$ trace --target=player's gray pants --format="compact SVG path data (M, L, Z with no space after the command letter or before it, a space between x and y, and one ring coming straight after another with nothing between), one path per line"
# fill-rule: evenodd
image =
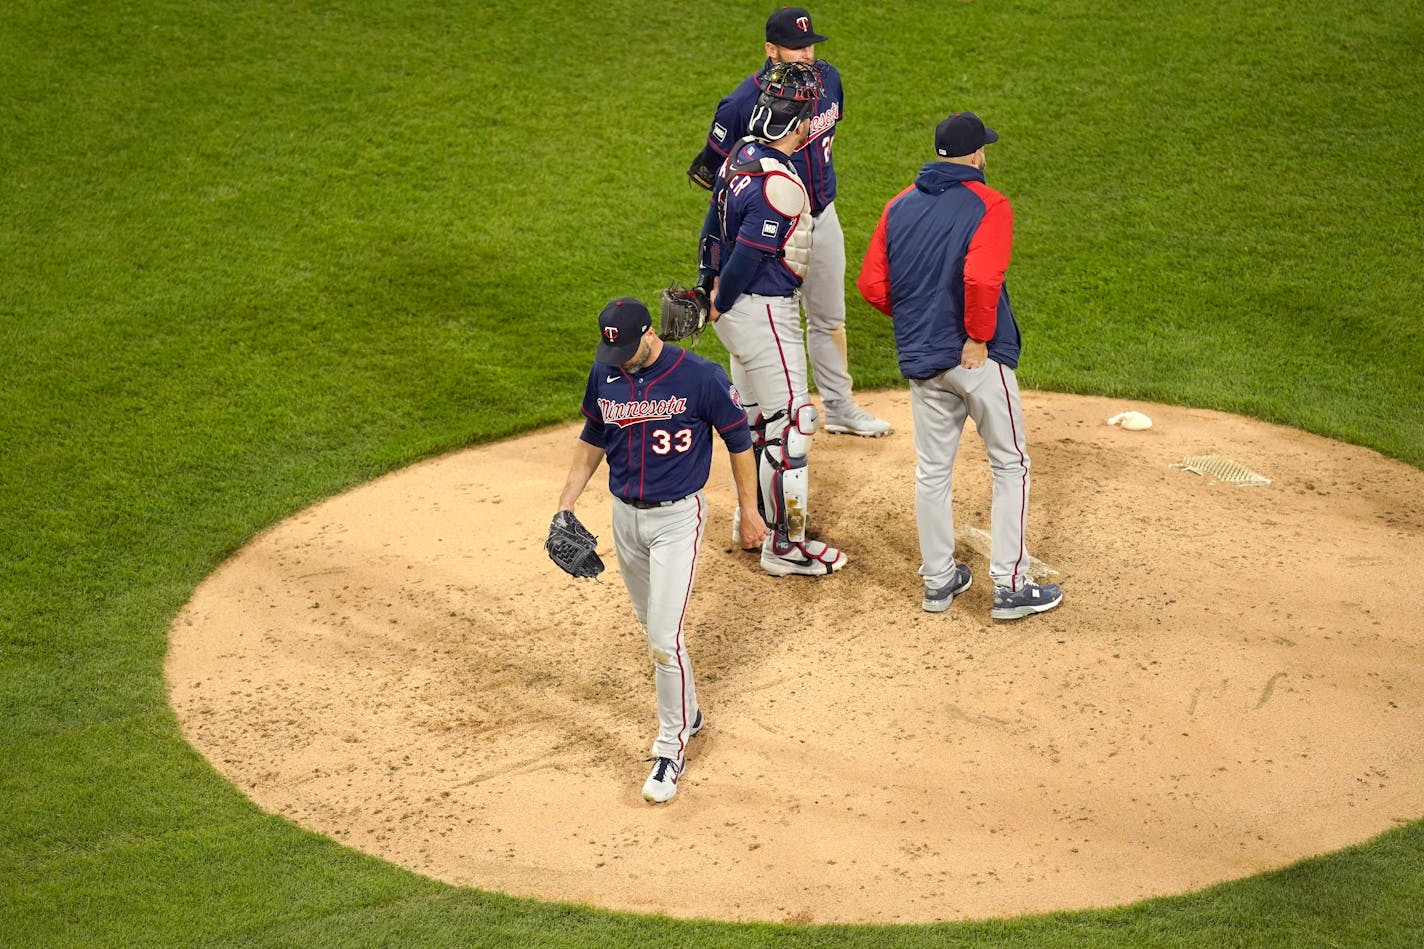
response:
M846 262L843 231L833 201L814 219L811 258L808 271L802 285L802 303L806 312L807 343L813 376L824 403L830 406L851 398L853 384L848 367L845 329L846 315L845 292Z
M1026 581L1029 558L1024 541L1030 484L1029 461L1019 392L1014 371L989 359L978 370L955 367L927 380L908 380L916 451L916 516L922 561L919 572L930 589L946 586L955 565L955 539L952 502L953 468L966 418L972 418L985 445L992 474L990 577L995 585L1018 589Z
M697 717L698 707L692 668L687 648L684 624L693 587L702 539L706 531L707 507L701 492L665 507L639 509L614 499L612 522L615 546L621 574L640 624L644 627L654 663L659 729L651 755L671 758L681 766L689 730Z
M719 339L730 355L730 374L750 421L780 415L766 425L765 434L768 441L780 440L790 422L794 405L805 401L807 396L807 374L806 351L801 331L798 305L795 297L778 297L744 294L712 325ZM770 517L773 498L763 495L763 517Z

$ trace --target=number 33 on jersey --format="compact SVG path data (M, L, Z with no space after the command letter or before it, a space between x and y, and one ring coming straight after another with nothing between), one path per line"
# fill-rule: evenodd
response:
M595 363L590 373L582 407L586 422L581 439L603 449L609 464L609 491L619 499L655 502L678 500L701 490L710 472L713 430L726 440L729 451L742 451L751 446L744 409L724 370L718 365L668 343L655 362L631 374L616 366Z
M683 428L671 435L667 429L656 429L653 434L651 449L656 454L665 455L672 451L687 453L692 448L692 430L688 428Z

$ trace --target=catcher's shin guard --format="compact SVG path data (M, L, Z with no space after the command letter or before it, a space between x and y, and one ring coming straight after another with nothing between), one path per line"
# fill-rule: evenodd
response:
M807 459L819 417L815 406L806 400L794 403L789 413L778 412L767 421L773 424L787 417L777 436L768 438L759 467L759 481L763 496L763 508L768 525L788 540L805 541L808 521L808 476Z

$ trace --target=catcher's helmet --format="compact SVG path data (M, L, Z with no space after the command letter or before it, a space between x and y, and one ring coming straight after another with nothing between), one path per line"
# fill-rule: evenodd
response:
M819 74L813 66L799 62L773 64L758 80L761 91L757 97L749 123L748 133L763 141L770 142L779 140L794 130L799 123L810 116L816 99L824 93Z

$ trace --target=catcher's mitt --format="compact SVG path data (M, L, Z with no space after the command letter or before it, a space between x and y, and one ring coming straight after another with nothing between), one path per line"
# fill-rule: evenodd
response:
M689 289L675 282L661 291L661 307L659 337L665 341L678 341L691 337L690 345L695 346L697 339L707 322L710 311L710 298L707 290L700 286Z
M551 560L566 572L575 577L582 578L596 577L606 567L596 552L597 538L588 531L570 510L561 510L553 517L545 546Z

